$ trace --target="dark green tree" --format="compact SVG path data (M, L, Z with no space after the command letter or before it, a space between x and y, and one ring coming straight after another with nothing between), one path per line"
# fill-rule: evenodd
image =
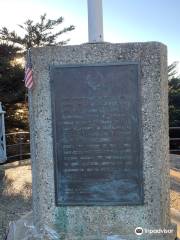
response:
M63 45L67 43L69 39L64 40L60 38L63 34L71 31L76 28L72 25L65 28L59 28L64 20L62 16L54 20L48 19L47 18L46 14L40 16L39 22L35 22L29 18L24 24L18 26L24 31L23 37L14 31L9 31L6 27L0 28L0 99L5 107L6 113L6 128L7 132L13 131L24 130L28 130L27 102L28 101L24 101L26 98L26 91L23 80L24 76L24 70L22 66L15 61L16 57L23 57L27 49L33 47L38 47L50 45Z
M26 112L24 101L26 89L25 88L23 80L24 76L24 70L22 66L15 61L17 54L17 53L20 49L19 48L12 45L2 44L0 44L0 100L5 108L6 112L5 118L6 126L6 132L15 131L16 131L16 129L26 130L28 129L27 125L28 121L27 116L22 116L20 110L20 114L18 111L23 108L23 112Z
M175 62L174 62L168 66L168 76L169 80L176 77L177 73L177 69L176 71L178 63L176 60Z
M171 127L180 127L180 78L173 78L169 80L169 122Z
M3 27L0 31L0 40L8 42L17 44L24 49L27 49L33 47L38 47L50 45L62 45L66 44L69 40L69 39L64 40L60 40L59 37L63 34L70 31L74 30L75 28L72 24L68 27L58 30L57 30L60 24L61 25L64 21L63 17L60 17L55 20L47 19L47 17L45 13L44 15L40 16L40 21L36 23L32 20L28 19L23 25L19 25L20 28L24 30L24 36L22 37L15 32L16 31L10 31L5 27Z
M169 123L170 127L179 127L180 125L180 78L177 74L177 66L178 62L174 62L168 66L168 70L169 86Z
M9 103L20 102L24 100L25 89L23 81L24 75L24 70L22 66L20 64L16 63L15 59L18 51L21 50L17 47L12 46L14 45L0 44L0 101L4 103Z

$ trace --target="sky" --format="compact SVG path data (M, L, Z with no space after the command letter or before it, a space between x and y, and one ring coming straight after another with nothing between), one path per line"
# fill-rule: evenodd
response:
M180 16L179 12L180 8L180 0L103 0L104 37L104 41L109 42L131 42L158 41L168 45L168 60L169 64L175 61L180 61ZM17 25L24 22L29 18L36 20L45 12L49 18L55 19L60 16L64 16L64 23L61 27L66 27L72 24L75 25L76 29L68 34L64 35L63 39L70 38L69 44L79 44L88 42L88 28L87 5L87 0L0 0L0 27L5 26L12 30L21 31ZM178 69L180 74L180 63Z

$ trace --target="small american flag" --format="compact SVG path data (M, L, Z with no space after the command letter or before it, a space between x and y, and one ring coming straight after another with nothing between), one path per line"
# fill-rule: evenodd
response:
M25 70L25 77L24 82L25 80L25 85L30 91L32 88L34 83L33 82L33 75L32 68L31 55L30 48L27 53L26 65Z

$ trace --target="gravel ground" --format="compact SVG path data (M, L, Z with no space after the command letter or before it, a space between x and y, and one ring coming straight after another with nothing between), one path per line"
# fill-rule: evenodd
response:
M18 219L29 211L31 210L31 197L32 193L31 188L31 171L30 160L21 161L21 163L17 162L11 163L4 165L0 165L0 221L0 240L4 240L8 226L9 222Z
M171 202L171 208L175 208L176 210L180 211L180 170L179 172L177 171L172 170L170 171L171 177L171 190L170 194Z
M173 208L179 211L180 211L180 156L178 155L170 155L171 171L170 169L171 181L171 190L170 194L171 200L171 208Z
M11 163L4 165L0 165L0 225L0 240L4 240L8 226L9 222L18 219L29 211L31 210L31 198L32 194L31 187L31 169L30 160L24 161ZM180 156L171 156L171 172L170 170L171 178L171 207L179 211L180 211Z

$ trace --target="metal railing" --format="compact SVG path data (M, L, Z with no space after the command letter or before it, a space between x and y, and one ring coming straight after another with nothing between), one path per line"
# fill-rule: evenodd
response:
M28 132L12 132L14 133L10 133L6 134L6 138L7 146L6 144L7 157L7 161L20 160L22 160L30 158L30 133ZM180 154L180 127L171 127L169 128L170 138L170 153L175 154Z
M29 132L12 132L14 133L10 133L6 134L6 143L7 157L7 161L20 160L22 160L30 158L30 140Z
M169 128L170 142L170 153L175 154L180 154L180 127L171 127Z

